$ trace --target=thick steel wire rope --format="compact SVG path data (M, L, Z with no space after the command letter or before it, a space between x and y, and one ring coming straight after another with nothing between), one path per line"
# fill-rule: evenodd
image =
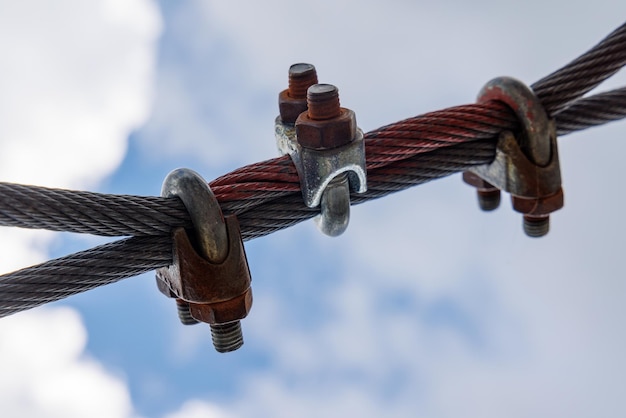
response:
M164 265L164 260L171 259L172 241L168 235L148 237L133 237L99 246L91 249L56 259L2 276L0 284L0 317L35 307L129 277L153 270ZM124 262L131 257L132 263Z
M531 86L549 114L554 115L567 106L573 101L587 93L621 69L626 63L626 23L624 23L591 49L562 68L543 78Z
M580 99L556 115L557 134L561 136L573 132L604 124L613 121L619 120L625 117L626 113L626 87L602 93L586 98Z
M175 226L189 226L189 219L179 200L149 197L107 195L85 192L73 192L0 183L0 225L68 231L110 236L125 236L162 235ZM461 106L412 118L380 128L366 135L368 171L438 148L464 142L493 137L503 129L515 129L516 121L509 109L502 105L495 103L488 105L473 105ZM626 24L623 24L590 50L567 65L533 84L533 89L548 111L557 117L557 122L562 122L562 133L571 132L574 123L583 127L619 118L623 111L622 90L617 90L610 95L579 103L566 114L559 115L560 111L612 75L626 64ZM300 189L294 167L288 158L284 157L246 166L210 183L225 211L238 214ZM242 229L246 234L246 225L242 223Z
M173 227L191 227L188 215L181 201L175 198L102 194L90 192L64 190L0 182L0 225L74 232L108 236L158 236L169 233ZM395 164L399 161L414 161L410 158L402 159L408 150L426 155L439 148L451 148L450 144L471 144L463 156L467 159L480 150L470 140L494 138L502 129L515 129L515 118L506 107L466 105L431 113L399 122L366 134L368 170L370 190L378 190L390 187L387 183L393 183L392 176L399 173L410 177L409 168ZM302 216L301 201L292 198L299 195L300 187L297 172L287 156L240 168L210 183L224 211L239 215L244 236L251 238L259 236L259 223L285 218L305 220L310 216ZM620 119L626 116L626 87L579 100L556 115L559 135ZM260 212L267 205L273 205L273 218L262 217ZM257 210L260 217L241 216L253 209ZM359 201L370 198L371 192L363 196L353 196ZM425 160L418 160L416 169L420 169ZM265 230L276 230L273 225L265 225ZM277 213L277 204L285 213ZM498 119L499 123L487 122ZM435 161L441 165L446 161ZM409 183L406 187L420 183Z
M134 237L108 244L0 276L0 317L38 306L168 265L172 262L172 241L169 235ZM491 162L495 154L495 139L484 139L473 142L460 143L450 147L436 148L409 159L398 161L368 175L369 187L365 194L352 194L351 199L353 204L358 204L462 171L472 166ZM247 240L269 234L301 222L318 214L318 209L305 207L299 191L283 193L273 200L255 206L253 210L240 210L238 217L242 227L243 240ZM589 126L597 125L601 117L592 120ZM571 130L582 129L587 126L579 124ZM185 218L181 217L177 221L182 224ZM626 116L625 108L622 117ZM576 112L581 111L573 107Z
M189 219L179 200L154 197L115 196L84 192L78 192L78 204L73 203L73 192L23 186L1 184L0 193L12 193L12 204L28 213L2 212L0 224L92 233L100 235L140 235L0 276L0 317L167 265L171 262L171 239L167 233L174 226L189 226ZM471 166L491 162L495 152L495 138L500 131L516 129L517 123L511 111L499 102L479 105L460 106L412 118L380 128L366 135L368 179L369 190L366 194L353 196L353 203L359 203L464 170ZM572 103L621 68L626 62L626 25L622 25L594 48L562 69L534 84L533 88L549 112L555 116L561 134L618 119L624 115L624 88L604 94L602 100L594 97ZM288 156L247 166L216 179L211 185L224 211L238 214L244 239L259 237L315 216L318 212L303 205L297 174ZM61 223L53 211L43 210L36 200L19 199L36 189L51 208L68 213L68 204L73 212ZM593 109L592 116L584 113L585 108ZM145 216L144 201L149 209L150 214Z

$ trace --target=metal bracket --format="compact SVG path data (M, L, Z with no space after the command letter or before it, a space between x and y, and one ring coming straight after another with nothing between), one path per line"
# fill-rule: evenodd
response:
M157 284L162 293L168 296L177 298L179 314L186 324L192 323L188 317L210 324L215 348L219 352L233 351L243 344L239 320L247 316L252 304L251 279L237 219L234 215L223 217L219 204L205 180L192 170L178 169L168 175L163 186L162 195L166 197L177 196L183 201L191 217L194 229L191 237L184 229L178 228L173 231L173 261L171 266L157 270ZM181 313L186 305L187 311Z
M363 193L367 190L367 171L365 163L365 144L362 131L356 127L356 118L352 110L339 108L336 86L318 84L309 87L308 96L316 98L312 103L314 108L330 103L331 107L335 106L335 116L312 120L308 116L307 111L301 114L295 124L285 122L281 116L277 117L274 124L277 148L281 155L289 154L298 172L304 202L306 206L312 208L320 206L320 214L315 220L319 229L325 234L334 237L342 234L348 226L350 218L350 192ZM302 130L305 124L309 129L298 138L298 129ZM307 141L298 142L306 136Z
M302 147L297 141L295 125L284 123L279 116L275 122L275 134L277 147L281 155L289 154L299 175L304 202L310 208L320 206L321 214L314 219L320 230L328 236L338 236L346 230L349 222L350 206L350 191L363 194L367 189L367 181L365 155L365 146L362 131L357 128L354 140L348 144L335 148L320 150Z
M533 92L521 82L512 78L500 77L489 82L480 92L477 101L483 103L494 100L503 102L516 113L522 129L517 135L509 131L503 131L498 139L495 158L492 163L467 170L481 178L476 179L466 175L463 179L480 189L487 190L493 187L510 192L514 209L524 214L524 229L529 236L537 237L545 235L549 229L549 214L563 207L563 196L555 124L548 116L545 110Z
M313 208L320 205L324 191L334 178L343 173L347 173L351 190L361 194L367 191L367 183L365 155L365 145L362 131L357 128L357 134L353 141L345 145L336 148L320 150L297 146L296 152L290 154L298 172L301 183L304 201L307 207Z

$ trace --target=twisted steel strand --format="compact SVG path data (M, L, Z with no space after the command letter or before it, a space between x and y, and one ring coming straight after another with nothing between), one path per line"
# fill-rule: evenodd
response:
M8 183L0 183L0 224L6 226L86 233L105 236L146 235L161 235L168 234L172 227L182 226L187 227L191 225L187 212L178 199L103 194L81 191L72 191Z
M580 99L570 106L566 108L555 116L557 127L557 134L562 135L600 125L613 121L617 121L626 117L626 87L599 94L586 98Z
M85 233L108 236L160 236L177 227L192 227L186 210L179 199L172 198L101 194L81 191L72 191L0 182L0 225ZM393 182L392 175L400 169L401 174L411 176L410 170L425 170L428 158L440 167L454 159L454 154L463 150L462 162L470 163L473 156L480 156L481 147L488 143L493 155L496 133L506 129L517 129L517 123L508 108L497 103L486 105L465 105L430 113L378 129L367 134L366 149L370 190L380 190ZM224 212L238 215L241 219L242 233L252 238L260 235L247 231L248 225L253 226L252 216L241 216L283 198L282 211L297 211L297 200L289 198L300 194L300 185L298 175L289 157L285 156L241 168L210 183ZM558 131L560 135L626 117L626 87L579 100L556 115ZM481 143L480 138L492 141ZM435 160L439 154L446 157ZM487 120L498 121L490 125Z
M102 246L5 275L0 277L0 317L167 265L171 262L171 238L167 234L174 226L190 227L189 217L179 199L105 195L40 188L34 188L41 198L31 200L28 195L32 187L0 183L0 194L5 193L15 210L0 211L0 224L89 233L101 235L142 235ZM369 187L368 193L352 196L356 204L463 170L473 165L489 163L495 152L495 137L500 131L517 129L517 123L511 110L499 103L461 106L431 113L383 127L366 135ZM244 239L259 237L317 215L317 209L307 208L302 202L297 174L288 156L244 167L217 179L211 184L224 211L238 214ZM626 25L622 25L594 48L565 67L534 84L533 88L550 114L555 114L562 134L623 117L623 110L612 111L606 107L617 103L616 108L621 109L622 92L617 91L571 103L617 71L626 61Z
M84 251L56 259L25 269L0 276L0 317L31 308L104 285L147 272L171 263L172 255L172 242L170 236L133 237L106 244Z
M554 115L564 108L574 100L583 96L622 68L626 63L626 23L624 23L591 49L564 67L556 71L533 84L532 88L549 114Z
M168 265L172 259L172 242L170 234L159 236L133 237L53 260L28 268L0 276L0 317L31 308L89 290ZM354 205L376 198L461 171L473 165L486 163L492 160L495 152L493 141L484 140L473 144L464 143L451 147L438 149L426 154L420 154L412 159L401 161L387 168L387 172L373 175L370 189L363 195L353 195ZM239 215L243 239L247 240L266 235L293 225L318 214L320 209L305 207L299 191L284 195L265 203L254 210Z

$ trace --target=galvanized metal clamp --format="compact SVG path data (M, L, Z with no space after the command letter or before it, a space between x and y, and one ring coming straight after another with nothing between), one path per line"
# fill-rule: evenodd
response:
M317 77L314 67L309 64L295 64L290 69L290 87L279 95L280 116L276 119L275 132L278 150L283 155L290 155L298 172L305 204L311 208L320 206L320 215L316 219L317 226L325 234L331 236L341 235L348 227L350 213L350 192L363 193L367 190L367 179L365 159L365 145L362 131L356 126L356 116L352 110L340 107L339 102L338 90L335 86L327 84L317 84ZM304 109L295 119L293 115L296 111ZM301 93L306 85L306 101Z
M555 125L532 90L519 81L508 77L499 77L486 84L478 95L478 104L494 100L502 102L511 108L517 115L522 129L516 133L508 131L502 132L497 142L496 157L492 163L470 169L463 176L465 182L478 188L479 203L483 210L493 210L499 205L499 189L511 193L513 208L524 215L524 230L529 237L541 237L549 232L549 214L563 207L563 195Z
M240 322L249 312L252 304L251 279L238 222L235 216L223 217L219 204L207 183L199 174L187 169L178 169L173 171L166 177L162 189L162 196L167 197L177 196L182 200L190 215L194 228L190 235L182 228L178 228L173 231L173 262L171 266L157 270L157 287L166 296L176 298L181 322L189 326L200 321L210 324L214 347L219 352L233 351L244 345Z

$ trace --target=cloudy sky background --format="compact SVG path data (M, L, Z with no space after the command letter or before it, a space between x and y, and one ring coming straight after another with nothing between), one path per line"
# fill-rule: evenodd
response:
M626 285L623 270L626 222L623 218L622 171L625 123L617 123L561 138L560 151L567 206L553 217L551 235L538 241L525 237L507 199L496 213L480 213L472 190L457 175L354 208L350 227L344 236L331 240L317 232L312 221L246 244L256 304L243 324L246 343L241 350L224 356L213 351L207 326L184 327L178 323L173 303L157 292L152 273L0 321L0 410L5 417L195 417L421 416L438 417L621 416L625 415L626 335L624 328ZM499 75L512 75L530 84L578 56L626 20L626 3L614 1L570 2L408 2L322 1L312 5L287 1L229 2L122 0L42 2L0 2L0 180L117 193L158 195L163 177L175 167L190 167L210 180L239 166L276 156L272 124L290 63L311 62L317 66L320 80L338 85L343 105L355 110L364 131L431 110L471 102L484 83ZM0 270L6 272L104 242L101 238L3 228L0 237ZM626 77L620 73L600 89L625 85Z

